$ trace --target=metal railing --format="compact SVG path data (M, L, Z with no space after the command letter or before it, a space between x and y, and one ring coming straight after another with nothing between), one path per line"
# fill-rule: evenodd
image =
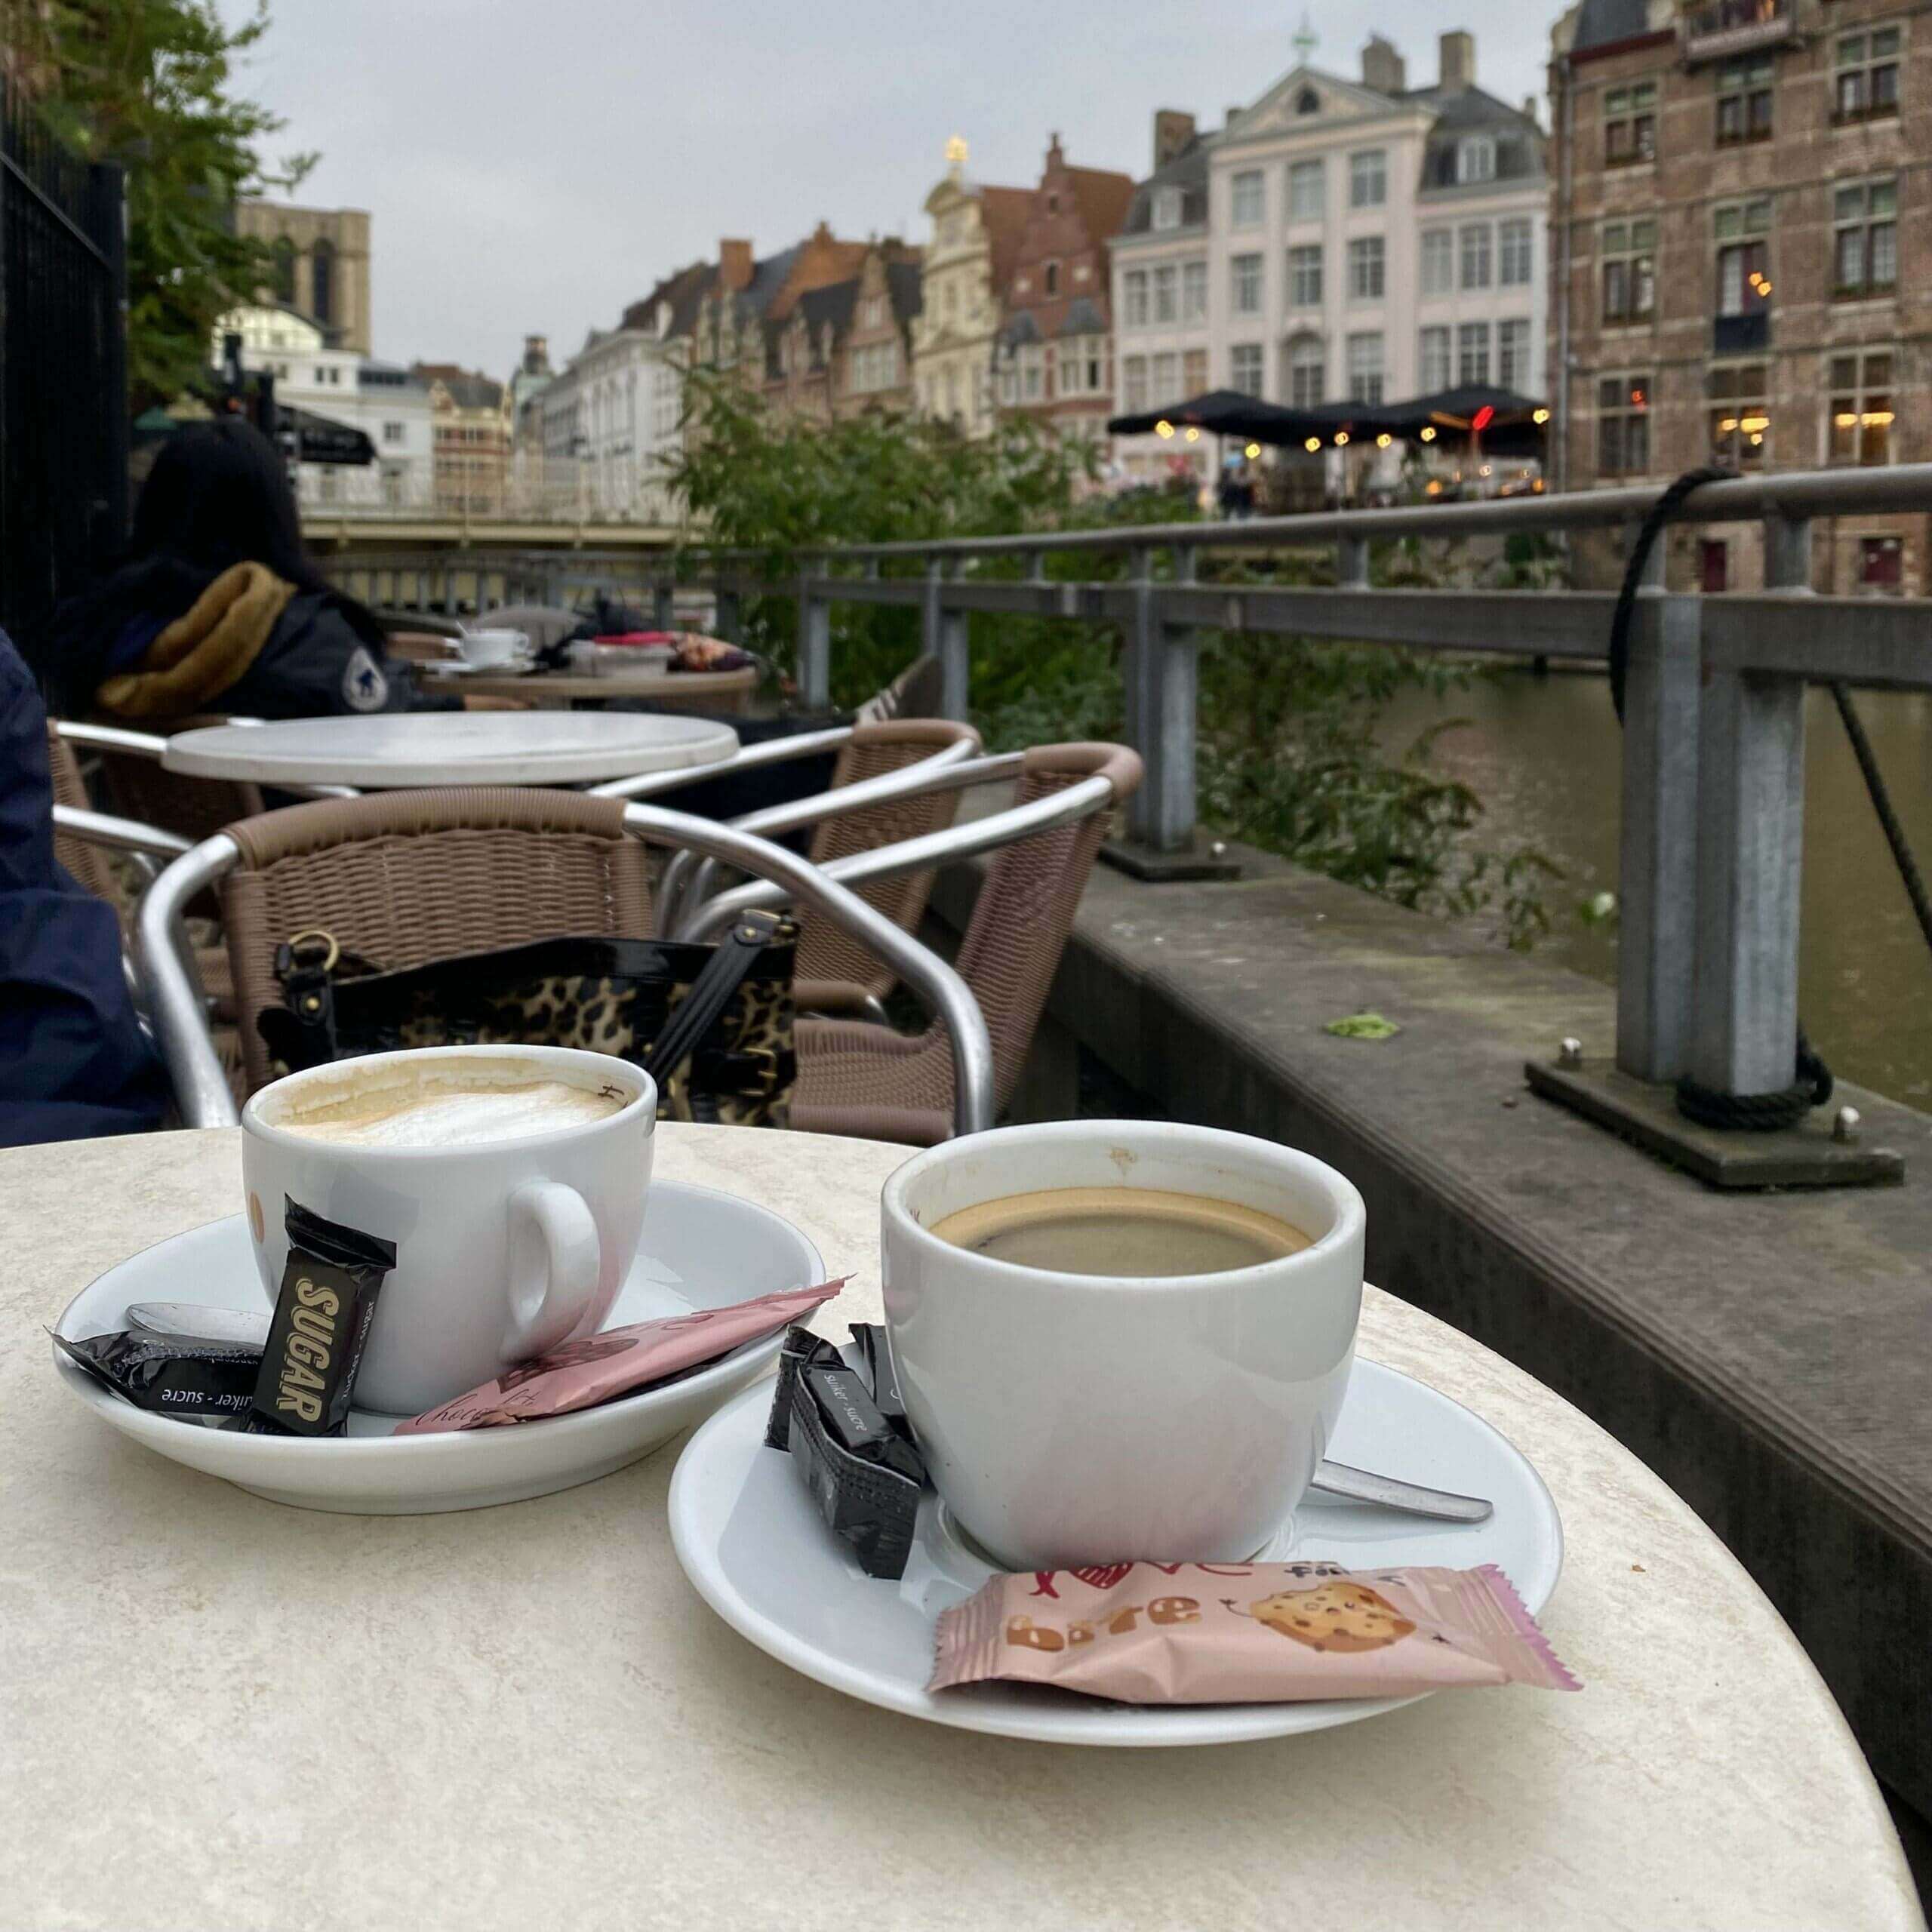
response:
M1679 521L1761 523L1767 590L1706 598L1666 589L1661 543L1654 550L1633 623L1623 741L1618 1065L1646 1081L1694 1077L1734 1095L1777 1092L1794 1081L1805 685L1814 681L1888 688L1932 688L1932 616L1914 601L1817 595L1809 589L1813 518L1932 512L1932 464L1786 474L1711 483L1684 500ZM1158 852L1184 851L1195 838L1197 657L1203 634L1220 632L1367 641L1434 651L1590 660L1605 658L1615 597L1590 591L1370 589L1370 549L1383 540L1635 528L1661 493L1640 486L1565 495L1261 519L857 546L800 556L793 572L770 577L743 553L714 552L682 576L714 592L719 634L735 638L747 595L795 599L800 695L808 706L828 701L835 605L907 606L920 611L924 648L942 663L946 715L964 717L970 668L969 617L982 613L1117 624L1124 636L1125 735L1145 760L1149 778L1130 806L1129 835ZM1332 546L1338 580L1332 588L1204 582L1201 562L1214 552ZM1045 560L1071 553L1125 557L1124 579L1050 581Z

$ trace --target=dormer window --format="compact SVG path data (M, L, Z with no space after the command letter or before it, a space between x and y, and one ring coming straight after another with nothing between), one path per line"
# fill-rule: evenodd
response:
M1171 229L1180 226L1182 216L1182 195L1179 188L1168 186L1157 189L1154 197L1152 214L1152 226L1156 229Z
M1464 184L1487 182L1495 179L1497 165L1497 150L1494 137L1485 134L1466 137L1459 143L1457 151L1457 177L1458 183Z

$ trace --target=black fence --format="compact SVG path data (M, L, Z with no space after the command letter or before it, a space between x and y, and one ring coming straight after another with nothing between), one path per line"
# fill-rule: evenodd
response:
M127 526L128 443L125 350L124 189L119 168L77 161L41 128L29 103L0 75L0 626L29 636L61 597L72 593L119 548Z

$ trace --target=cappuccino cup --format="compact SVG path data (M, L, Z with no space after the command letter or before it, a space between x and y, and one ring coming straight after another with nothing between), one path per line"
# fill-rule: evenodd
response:
M1046 1570L1124 1560L1242 1561L1287 1530L1333 1435L1346 1392L1361 1296L1365 1212L1346 1178L1308 1154L1247 1136L1173 1123L1074 1121L997 1130L942 1144L909 1160L887 1181L881 1206L884 1321L902 1399L940 1497L960 1527L1008 1570ZM1110 1214L1144 1232L1137 1244L1168 1258L1198 1251L1208 1272L1149 1273L1118 1258L1131 1244L1081 1233ZM1041 1205L1063 1190L1068 1205L1057 1225L1041 1226ZM1059 1266L1029 1265L1014 1254L1056 1257ZM1190 1251L1188 1226L1203 1230Z
M288 1252L285 1200L396 1244L397 1260L379 1297L355 1390L358 1407L414 1416L488 1381L511 1365L595 1331L604 1323L638 1248L654 1152L657 1091L641 1069L606 1055L552 1047L475 1045L380 1054L308 1069L273 1082L251 1098L242 1114L245 1202L258 1272L271 1305L279 1291Z
M483 628L466 631L458 641L464 660L475 669L506 669L517 664L531 655L528 638L524 632L508 628Z

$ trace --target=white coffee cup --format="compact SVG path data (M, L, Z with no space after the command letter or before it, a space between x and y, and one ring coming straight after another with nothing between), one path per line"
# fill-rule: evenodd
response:
M882 1194L881 1249L886 1328L902 1395L937 1490L961 1527L999 1561L1017 1571L1128 1559L1237 1561L1249 1557L1287 1525L1330 1442L1346 1391L1361 1294L1365 1213L1359 1194L1345 1177L1306 1153L1243 1135L1166 1122L1073 1121L1000 1130L946 1143L913 1158L891 1177ZM1212 1196L1284 1220L1312 1238L1306 1249L1225 1273L1146 1278L1073 1274L1023 1266L954 1245L930 1232L946 1215L1004 1197L1060 1189L1122 1187Z
M397 1263L381 1289L354 1392L357 1407L415 1415L488 1381L504 1367L596 1331L607 1317L638 1246L654 1148L656 1088L639 1067L606 1055L555 1047L474 1045L374 1055L294 1073L260 1090L243 1109L243 1175L248 1215L260 1278L272 1303L278 1293L288 1253L286 1200L396 1244ZM410 1068L490 1062L531 1080L557 1080L622 1099L611 1114L504 1138L432 1147L364 1145L315 1138L281 1125L297 1106L410 1078Z
M477 669L506 668L530 657L531 648L527 635L521 631L505 628L484 628L467 631L457 640L465 661Z

